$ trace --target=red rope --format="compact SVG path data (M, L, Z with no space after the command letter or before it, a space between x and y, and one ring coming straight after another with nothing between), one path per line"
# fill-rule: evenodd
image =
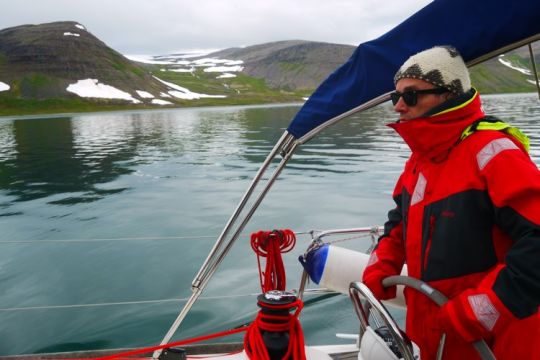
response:
M250 359L263 360L270 360L262 335L261 330L273 332L289 331L289 343L287 351L282 359L302 360L306 360L304 338L301 326L298 317L303 307L302 301L298 299L293 303L281 306L265 304L261 306L276 309L292 309L296 307L295 313L282 316L263 314L261 309L258 314L255 320L249 327L244 338L244 349L247 355Z
M101 360L124 359L136 355L152 352L163 349L183 345L199 342L212 339L226 336L242 332L247 330L247 327L242 327L242 328L226 330L221 332L216 333L182 340L162 345L143 348L129 351L112 355L102 357L94 358L94 360Z
M281 254L288 252L294 248L296 242L296 238L294 232L288 229L283 230L261 231L251 234L251 245L257 256L262 293L265 293L271 290L285 290L286 286L286 277L285 270ZM260 257L267 257L264 273L262 270Z

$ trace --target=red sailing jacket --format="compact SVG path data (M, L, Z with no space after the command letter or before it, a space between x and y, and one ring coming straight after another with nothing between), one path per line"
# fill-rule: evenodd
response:
M390 298L393 291L382 291L379 284L382 278L400 273L403 264L407 263L409 276L423 280L446 295L451 300L441 308L415 290L406 289L407 312L406 325L407 335L420 347L423 360L434 359L442 332L447 334L444 359L479 359L470 342L484 338L498 359L540 359L540 317L537 312L540 300L540 172L517 140L500 131L488 130L477 131L460 142L460 136L466 127L484 117L478 92L459 105L431 116L389 125L397 131L413 150L393 194L397 207L391 211L382 236L363 275L363 281L381 298Z

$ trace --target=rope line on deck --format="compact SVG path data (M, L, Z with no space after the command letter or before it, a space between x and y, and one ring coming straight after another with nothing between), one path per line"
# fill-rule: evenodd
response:
M109 306L129 305L150 304L155 304L171 302L177 302L186 301L190 298L173 298L169 299L145 300L137 301L115 302L82 304L60 305L28 306L24 307L0 308L0 312L10 312L23 311L42 310L67 309L74 308L100 307ZM261 294L259 293L252 293L248 294L228 295L200 297L199 300L216 300L232 298L249 297L255 297ZM307 295L315 295L324 292L324 289L309 289L304 293Z
M79 239L52 239L30 240L6 240L4 241L0 240L0 245L5 244L31 244L35 243L39 244L50 243L72 243L99 242L132 241L155 241L178 240L200 239L213 238L217 238L217 235L196 235L192 236L188 236L150 237L134 237L112 238ZM310 232L296 232L295 235L305 235L310 234ZM244 237L248 237L248 235L240 235Z
M150 304L158 303L175 302L187 301L190 298L173 298L171 299L145 300L137 301L116 302L98 303L82 304L60 305L52 305L36 306L22 307L4 308L0 308L0 312L18 311L39 310L61 309L78 308L93 307L110 306L127 305ZM244 297L251 296L256 296L260 294L244 294L238 295L201 297L200 300L209 300Z
M117 242L128 241L156 241L179 240L199 239L214 238L218 237L215 235L201 235L197 236L181 236L159 237L137 237L115 238L78 239L53 239L31 240L6 240L4 241L0 240L0 245L5 244L31 244L60 243L73 243L112 242L119 241ZM347 238L325 241L329 243L335 243L347 241L367 237L371 234L364 234ZM311 232L295 232L296 235L307 235Z
M166 344L137 349L115 354L96 358L92 358L95 360L102 360L125 359L129 359L135 355L146 354L154 351L168 348L172 348L177 346L184 345L201 342L207 340L223 337L247 331L247 327L242 327L240 328L231 329L215 333L177 341Z
M53 239L31 240L14 240L0 241L0 244L19 244L42 243L71 243L94 242L103 242L126 241L137 241L141 240L148 241L175 240L186 240L190 239L211 238L215 238L216 236L209 235L207 236L181 236L159 237L136 237L114 238L107 238L85 239Z

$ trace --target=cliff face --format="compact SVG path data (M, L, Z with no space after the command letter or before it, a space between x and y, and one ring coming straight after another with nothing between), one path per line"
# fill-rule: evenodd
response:
M122 90L130 92L134 89L148 90L152 89L157 91L164 90L164 86L151 77L146 71L109 47L89 32L81 25L75 22L56 22L47 24L35 25L24 25L5 29L0 31L0 81L12 84L15 92L22 98L42 98L74 96L65 91L68 84L84 79L97 79Z

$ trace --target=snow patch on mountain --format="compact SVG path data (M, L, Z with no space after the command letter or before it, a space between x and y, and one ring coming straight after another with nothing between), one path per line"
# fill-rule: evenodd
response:
M148 92L141 90L136 90L137 94L142 98L155 98L155 96Z
M202 68L204 72L211 73L209 72L223 73L216 78L230 78L235 76L232 72L241 72L244 68L244 60L235 60L206 57L200 58L193 60L188 60L189 57L185 54L173 54L171 55L152 56L148 55L123 55L133 61L147 64L164 65L176 65L173 67L166 67L159 70L163 72L167 71L183 73L193 73L196 68Z
M10 85L9 85L5 83L0 81L0 92L2 91L6 91L10 89Z
M145 55L124 55L124 57L128 58L128 59L136 62L148 64L167 65L172 65L177 63L170 61L153 60L155 59L151 56Z
M243 66L213 66L204 69L204 72L223 72L221 73L228 72L239 72L243 70Z
M100 82L96 79L85 79L83 80L79 80L75 83L70 85L65 89L69 92L71 92L81 97L94 98L119 99L130 101L136 104L142 102L136 99L130 94L114 87Z
M498 61L502 64L512 69L520 72L524 74L529 76L533 74L532 73L529 69L522 68L513 64L509 61L504 58L504 55L500 55L502 56L499 56Z
M172 83L164 81L165 80L160 79L155 76L153 76L155 79L175 90L168 91L168 93L174 97L182 99L189 100L204 98L225 98L225 95L214 95L202 94L193 92L188 89Z
M160 105L171 105L174 103L164 100L158 99L154 99L150 102L153 104Z

